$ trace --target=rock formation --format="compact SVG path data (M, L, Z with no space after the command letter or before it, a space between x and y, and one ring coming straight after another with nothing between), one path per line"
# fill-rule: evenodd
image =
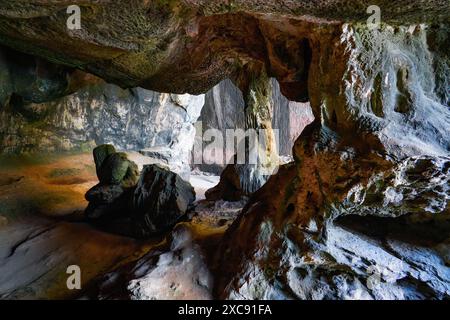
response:
M202 125L201 130L204 134L209 129L218 130L222 133L224 141L226 141L226 130L245 129L245 114L244 110L245 102L241 90L233 84L231 80L228 79L221 82L210 90L205 95L205 104L202 110L199 120ZM313 121L313 116L308 103L304 104L288 100L281 92L279 84L277 80L272 77L271 82L272 91L269 98L273 109L272 122L273 129L278 131L276 136L278 139L277 143L278 151L281 156L288 156L292 155L292 148L295 141L306 125ZM207 164L215 159L207 159L207 154L204 155L203 163L195 166L202 170L209 171L220 174L225 167L225 164ZM208 143L203 141L203 151ZM230 153L236 150L229 150Z
M0 154L32 153L48 151L53 152L87 150L96 145L111 143L122 150L141 151L145 154L149 154L151 150L157 150L153 156L165 154L164 162L174 167L178 172L189 171L190 152L194 142L195 133L194 124L199 116L204 100L204 96L179 95L165 94L137 88L126 90L97 79L98 83L90 83L73 94L49 102L35 103L31 102L23 103L20 107L10 102L0 110Z
M139 238L144 238L170 230L190 209L195 198L195 192L189 182L185 181L177 174L157 164L145 165L140 174L136 163L129 160L125 153L116 152L112 145L102 145L95 148L93 152L97 174L100 183L91 188L86 194L86 199L89 203L85 213L87 218L113 231Z
M268 298L335 299L393 299L446 298L449 294L448 249L449 192L448 187L448 106L442 104L433 75L433 59L440 59L426 46L427 36L423 26L394 29L389 27L375 32L345 24L340 34L322 38L335 46L318 55L321 65L313 58L310 73L315 82L310 81L309 92L316 120L301 134L294 147L295 164L287 165L250 199L243 213L230 229L223 245L226 255L221 254L220 264L223 274L227 274L217 288L222 297L260 299ZM417 234L423 235L419 241Z
M0 28L1 42L16 49L45 57L52 61L76 67L100 76L110 82L129 87L139 86L161 92L201 94L205 92L221 80L229 77L240 66L253 59L267 60L280 82L286 97L298 101L305 97L305 88L296 90L288 95L289 88L305 85L307 62L304 58L308 50L307 41L301 41L311 37L306 34L297 40L290 32L299 33L303 23L298 24L298 17L310 26L319 22L363 21L367 19L366 8L373 4L367 0L361 0L356 3L346 0L333 0L316 2L304 1L257 1L239 0L228 3L218 0L211 1L201 0L188 1L182 0L156 2L141 0L130 0L125 11L123 3L102 1L87 3L83 0L76 0L70 3L81 7L82 28L78 30L67 29L67 4L63 2L34 0L25 2L2 2ZM410 2L405 0L394 2L384 0L376 2L383 10L383 23L424 23L445 21L449 7L447 0L439 0L432 3L421 1ZM290 28L292 22L297 28Z
M143 237L153 234L169 230L185 215L195 199L195 193L193 187L176 174L158 165L149 165L144 167L140 178L134 193L131 213L136 226L135 232Z
M154 1L132 0L125 10L120 2L74 0L81 8L83 27L79 30L66 29L65 2L49 1L8 2L0 4L0 43L68 67L86 71L125 88L140 87L161 92L203 94L227 77L242 91L244 117L236 117L246 129L268 129L263 150L270 157L261 166L237 165L227 175L229 184L218 190L221 196L239 183L244 193L254 193L220 243L214 265L214 297L231 299L448 299L450 295L449 251L450 217L449 199L450 137L448 26L450 3L446 1L376 1L382 12L382 22L372 30L366 25L368 1L248 1L194 0ZM181 196L181 201L168 210L175 215L163 223L173 225L192 199L190 190L174 173L155 167L145 169L134 195L134 204L144 222L144 234L155 231L155 225L147 221L162 200L165 205ZM261 171L277 167L278 150L274 149L272 90L271 77L278 81L281 93L289 100L310 105L315 120L302 131L293 147L294 162L283 165L276 171ZM135 297L155 298L155 292L143 290L134 281L130 288ZM180 264L170 260L168 271L185 268L183 250ZM140 278L146 283L161 274L157 268ZM5 89L0 98L19 93L26 96L18 87ZM49 81L57 87L52 94L59 95L65 88ZM110 160L113 167L124 160L119 156ZM158 152L162 158L171 158L170 152ZM111 184L120 179L105 175ZM152 186L155 176L161 185ZM144 151L153 156L155 150Z
M112 145L102 145L95 148L93 152L97 175L100 183L90 189L86 194L86 199L89 203L86 212L88 219L108 221L114 219L115 216L126 215L128 212L133 191L138 181L139 173L137 165L128 159L125 153L118 153Z

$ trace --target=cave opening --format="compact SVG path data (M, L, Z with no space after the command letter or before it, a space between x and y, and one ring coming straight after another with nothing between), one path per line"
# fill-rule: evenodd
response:
M383 15L366 20L366 2L351 6L346 0L335 0L312 4L305 1L233 1L224 6L220 1L132 1L132 5L115 2L73 0L71 19L80 23L68 24L65 3L50 1L10 1L0 5L0 299L253 299L448 299L450 290L449 256L450 142L448 11L435 9L450 6L442 0L404 5L379 0Z
M253 192L260 188L271 174L250 176L230 164L230 157L239 158L238 152L244 145L244 160L234 164L245 166L250 162L250 141L245 96L231 79L224 80L202 95L160 93L141 88L123 89L95 76L71 69L50 66L45 73L45 63L37 61L35 57L23 54L28 63L24 65L7 49L0 62L9 67L1 75L12 85L2 92L3 106L0 115L2 125L0 167L2 173L1 184L4 200L1 207L2 221L6 233L18 217L25 215L30 226L37 234L48 229L57 238L70 234L69 248L79 242L75 235L81 233L93 237L93 247L86 251L86 259L81 262L84 266L101 241L112 241L111 245L120 243L124 249L104 254L105 264L134 245L132 238L147 238L153 246L161 242L175 223L184 221L204 230L190 231L203 244L208 259L212 259L220 235L233 223ZM271 77L263 93L270 109L268 130L275 133L276 141L270 152L276 154L279 166L292 161L292 149L295 141L302 131L314 118L308 102L293 102L284 96L277 80ZM146 217L145 207L161 205L164 198L156 198L157 203L143 196L147 193L163 195L171 200L164 210L176 210L172 218L154 217L150 225L139 219L139 225L127 214L132 210ZM245 180L255 177L261 183L253 190L244 190ZM210 151L217 138L224 143L216 146L215 152L221 153L218 161ZM183 214L171 204L187 201ZM181 238L185 237L186 230L177 227ZM137 198L135 186L136 182L142 190ZM21 259L15 250L8 257ZM265 150L267 146L258 142L255 147ZM254 134L266 137L261 128ZM207 132L212 130L219 135L214 138ZM208 261L209 269L213 270L214 261ZM173 231L173 241L177 241L177 231ZM150 183L159 180L158 184L147 188ZM171 188L176 188L178 194L171 193ZM85 294L100 294L96 290ZM19 227L17 238L23 234ZM96 232L106 232L102 237ZM35 248L45 253L47 249ZM243 137L235 132L244 132ZM120 240L124 236L130 240Z

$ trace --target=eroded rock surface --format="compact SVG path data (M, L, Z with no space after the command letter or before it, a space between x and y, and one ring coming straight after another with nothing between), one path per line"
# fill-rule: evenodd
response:
M96 298L105 299L158 300L168 300L172 299L183 300L212 300L213 278L205 257L205 252L199 244L199 234L190 226L186 224L179 224L171 233L166 244L162 244L138 260L105 275L97 280L96 290L88 295Z
M130 161L125 153L117 153L113 145L100 145L93 150L93 154L99 183L87 191L85 197L89 204L85 212L87 217L94 220L103 219L111 220L116 216L128 216L133 192L138 182L139 176L139 171L137 165L132 161Z
M171 151L167 162L180 172L186 172L195 135L194 124L199 116L204 103L204 96L176 95L164 94L138 88L125 90L113 85L101 83L86 86L70 95L46 103L29 103L25 105L27 112L10 104L0 110L0 153L5 154L71 151L86 151L98 144L111 143L121 150L133 150L137 151L150 148L157 148Z
M184 1L152 2L141 0L133 0L124 8L122 1L87 3L81 0L70 3L81 7L82 30L67 30L67 4L50 0L36 1L3 1L0 6L1 22L0 34L2 43L23 51L40 55L50 60L74 66L98 75L107 80L129 87L139 86L162 92L191 93L196 94L205 92L219 81L229 77L241 66L253 58L263 62L269 56L269 64L287 92L291 86L304 85L306 77L297 72L304 66L304 54L294 54L305 49L305 43L297 42L284 31L279 39L280 31L290 24L293 18L304 18L314 22L321 19L325 21L364 21L369 17L365 10L374 3L364 0L356 3L344 0L314 2L306 1L234 1L230 4L220 1ZM394 4L387 0L376 3L382 8L384 22L399 22L406 23L417 22L444 21L448 17L449 3L445 0L431 2L417 1L398 1ZM294 93L298 98L305 95L304 87L300 94L297 89Z
M17 49L45 57L49 60L88 71L125 87L139 86L158 91L197 94L205 92L225 78L231 78L244 93L244 128L269 129L265 151L273 151L272 116L270 77L276 77L284 96L291 100L310 103L315 120L302 133L292 149L295 162L283 166L254 194L227 233L216 252L217 278L214 287L214 296L223 298L274 299L296 298L303 299L414 299L431 298L444 299L449 297L449 201L448 176L450 151L448 89L448 1L379 2L384 17L379 30L369 30L365 23L368 1L349 2L341 0L316 2L296 1L235 1L225 4L221 1L184 1L156 2L133 0L125 11L122 3L73 1L82 7L83 29L71 31L66 28L65 4L51 1L3 2L0 7L0 41ZM155 279L159 276L183 284L190 283L174 271L186 270L184 250L179 256L172 252L161 260L168 269L151 268L130 286L133 297L159 297L156 288L167 285ZM268 180L256 171L263 167L252 168L244 164L238 176L243 178L243 190L253 192ZM189 278L196 278L188 269ZM162 286L150 287L155 282Z
M426 47L427 31L421 26L394 30L388 27L380 32L372 32L345 24L340 34L322 38L334 44L333 50L313 56L310 73L309 92L316 121L307 127L294 146L295 163L285 166L253 196L226 236L222 249L226 254L219 259L224 277L216 288L218 294L225 298L265 299L269 298L330 299L399 299L448 298L450 289L448 259L449 210L448 171L449 156L448 139L448 106L444 105L433 77L433 61L441 59ZM377 89L377 77L381 78L381 89Z

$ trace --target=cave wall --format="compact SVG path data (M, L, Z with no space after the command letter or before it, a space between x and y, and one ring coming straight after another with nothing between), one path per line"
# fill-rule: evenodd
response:
M351 1L347 0L303 1L280 0L276 1L239 0L227 5L221 0L206 1L201 0L189 1L183 0L163 1L129 0L124 7L123 1L96 1L74 0L71 4L80 6L83 22L82 30L70 30L66 29L67 13L67 2L33 0L28 1L1 1L0 6L0 42L23 52L27 52L98 75L110 82L129 87L142 87L161 92L201 94L205 92L223 79L230 78L237 68L252 59L265 60L270 52L273 70L286 89L304 83L303 79L292 73L293 69L302 67L301 55L283 55L296 48L303 52L303 47L285 34L278 38L277 34L270 34L261 19L276 21L278 25L285 25L295 17L317 22L366 21L366 8L373 4L370 0ZM450 4L447 0L425 1L395 1L381 0L376 3L383 9L383 21L400 23L447 21ZM272 48L269 44L278 44Z
M209 129L216 129L222 132L225 140L225 133L227 129L246 129L245 122L245 104L242 92L231 80L227 79L215 86L205 94L205 104L203 108L199 119L203 133ZM301 103L290 101L281 93L277 79L271 79L271 85L272 91L270 95L270 103L273 109L272 114L272 129L278 130L277 139L278 137L277 148L279 156L292 156L292 148L296 139L308 123L312 122L313 118L312 112L309 103ZM211 171L220 174L226 164L217 164L211 165L204 163L195 166L206 171ZM208 145L208 141L203 143L204 147ZM205 159L207 161L214 159Z
M27 69L29 73L23 74L25 67L8 64L10 60L6 60L0 74L5 77L2 88L6 88L3 103L0 110L0 154L10 154L72 151L86 151L98 144L111 143L119 149L138 151L154 147L177 150L178 154L173 156L175 160L183 158L183 162L188 163L190 148L193 144L195 133L194 124L199 116L204 103L204 95L197 96L165 94L139 88L123 89L115 85L107 83L91 75L84 74L83 85L78 85L74 93L68 95L69 81L76 82L66 74L60 78L54 77L49 80L43 80L35 74L36 66ZM56 67L49 63L49 70L41 66L42 72L49 72ZM55 81L63 89L55 93ZM23 86L18 86L27 80ZM26 80L21 82L17 78Z
M246 299L288 298L311 299L448 299L450 294L449 253L449 118L448 1L379 1L384 13L381 30L368 30L363 23L370 1L349 2L342 0L317 2L295 1L239 1L224 7L222 1L171 1L163 4L136 0L125 11L121 2L87 4L83 1L74 1L82 6L85 28L80 31L65 30L64 4L37 1L1 4L0 39L2 43L71 66L86 70L125 87L140 86L159 91L200 93L205 92L224 79L249 75L248 70L257 65L262 74L277 78L284 96L292 100L310 103L315 119L302 133L293 147L294 163L283 166L251 199L227 233L217 253L216 297ZM252 100L252 89L240 84L246 106L269 110L266 94ZM256 85L267 86L266 78ZM258 113L251 113L249 118L254 120Z
M450 293L449 248L450 191L448 187L450 156L448 146L449 110L435 76L442 68L442 54L436 54L428 44L430 38L435 38L434 30L422 25L403 27L384 26L380 31L371 31L361 25L343 24L340 32L323 33L321 38L312 39L314 48L308 84L311 104L316 120L304 130L294 146L295 164L286 165L253 195L241 214L227 233L218 262L222 278L215 289L223 298L242 299L403 299L448 298Z

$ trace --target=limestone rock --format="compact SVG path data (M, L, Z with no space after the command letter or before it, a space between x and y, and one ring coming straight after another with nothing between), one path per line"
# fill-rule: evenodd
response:
M201 124L201 129L204 134L211 129L220 131L223 136L223 141L226 142L226 131L245 129L245 104L243 95L240 90L231 80L227 79L219 83L205 94L205 104L202 109L200 118ZM278 131L276 136L279 154L285 156L292 155L292 148L295 141L306 125L310 123L314 118L309 104L290 101L282 94L279 83L276 79L271 78L272 91L270 97L270 102L273 106L272 125L273 129ZM194 164L194 166L202 170L220 174L226 166L229 159L224 159L223 163L214 163L214 159L207 152L203 152L202 164ZM227 149L226 154L234 154L236 151L236 146L226 145ZM210 141L201 141L203 146L202 151L206 149Z
M0 6L0 41L19 50L29 52L59 63L90 71L124 87L140 86L163 92L199 94L205 92L225 78L232 78L244 93L246 128L272 128L268 74L278 79L280 90L287 98L301 102L309 100L315 120L302 133L293 148L294 163L283 166L252 197L223 239L217 258L219 268L216 289L219 298L259 299L448 299L450 294L449 255L449 200L448 175L450 144L449 134L450 112L448 106L448 1L377 1L383 12L383 22L378 30L368 30L363 11L372 1L350 2L346 0L312 1L257 1L237 0L224 7L222 1L134 1L126 9L120 2L96 2L86 6L84 1L75 1L83 10L83 29L76 31L66 29L65 4L53 1L4 1ZM9 94L13 88L7 84L0 93L0 101L20 110L19 122L9 112L1 119L2 127L12 130L1 136L5 147L30 146L33 134L40 137L42 146L70 147L74 142L96 139L96 127L107 141L113 139L127 146L134 146L149 138L142 148L179 146L182 151L192 131L188 108L182 107L187 98L104 85L100 95L91 88L69 98L69 104L57 105L28 104ZM133 198L138 235L144 236L172 227L193 201L192 190L173 173L153 167L143 174ZM252 167L244 167L241 184L246 191L253 191L262 184ZM48 117L60 127L71 129L63 140L35 124ZM175 268L167 278L161 269L141 281L147 287L160 277L171 279L186 268ZM159 297L157 289L144 290L136 281L131 287L136 297ZM147 100L157 99L156 116L148 118ZM29 94L35 103L46 99L47 91L41 96L25 89L20 98ZM77 99L85 101L83 94L95 96L89 108L80 108ZM151 136L143 122L164 123ZM189 260L190 255L178 257L174 251L170 263ZM91 193L95 199L115 199L114 195ZM159 112L168 100L173 112ZM104 112L96 113L91 117L92 106L99 106ZM19 87L27 87L31 81L19 79ZM11 75L2 70L0 79L8 79ZM180 139L171 139L173 132L182 133ZM182 121L174 121L172 115L181 115ZM124 103L104 103L110 99ZM52 88L54 81L43 81ZM56 119L49 115L62 115Z
M87 85L72 94L48 102L23 104L27 111L24 115L12 105L0 109L0 154L8 154L42 152L81 151L90 151L93 146L104 144L114 144L118 149L126 151L130 150L137 151L150 148L170 149L172 157L170 161L174 168L179 167L186 171L195 135L194 124L204 103L204 95L185 97L176 103L172 99L178 99L176 95L155 92L138 88L124 90L116 86L102 82Z
M181 0L157 2L142 0L134 0L125 8L121 2L97 2L86 5L85 0L75 0L71 4L80 6L84 27L80 30L69 30L66 26L67 16L66 12L67 4L63 2L35 1L5 2L1 4L0 38L2 43L33 54L38 54L45 58L72 66L77 66L96 74L109 81L129 87L143 86L160 92L189 93L196 94L204 92L236 71L236 66L245 64L249 59L268 60L286 88L297 87L292 98L304 96L306 76L297 71L305 67L303 55L295 53L304 51L304 41L274 34L274 30L293 30L285 24L290 20L304 20L324 22L325 26L334 22L366 21L365 9L374 3L368 0L360 0L356 3L348 0L334 0L315 2L307 1L252 1L244 0L234 1L232 5L224 5L222 0L206 1L202 0L188 1ZM376 3L383 11L383 23L395 22L400 23L444 21L448 19L449 5L447 0L439 0L431 2L418 1L412 2L405 0L395 2L384 0ZM264 20L276 27L268 32ZM278 39L275 43L267 39ZM299 94L299 84L303 94Z
M230 164L225 168L220 177L220 181L218 185L210 189L205 192L205 196L207 200L214 201L220 200L222 199L226 201L239 201L245 194L241 187L240 178L235 166Z
M136 234L140 235L144 237L156 233L164 232L175 225L191 206L195 198L195 193L193 187L187 182L182 179L176 174L158 165L147 165L144 168L135 191L134 190L132 213L136 226Z
M332 51L322 51L311 61L309 95L316 120L304 130L294 146L294 163L284 166L254 195L226 234L218 262L222 277L218 281L217 292L222 298L253 299L448 299L450 292L450 275L448 265L448 252L450 220L448 177L449 163L448 127L449 119L448 106L442 104L442 94L437 94L441 87L435 84L433 59L442 62L427 46L427 31L421 26L391 28L387 26L376 32L370 32L361 26L346 24L338 34L323 35L313 47L318 49L324 41L334 43Z
M100 183L93 187L86 193L85 197L89 204L85 211L86 215L89 219L101 219L108 222L113 220L115 216L129 216L129 212L132 194L139 177L139 171L137 165L132 161L128 159L126 154L115 152L114 146L110 145L102 145L95 148L93 152L97 173Z

